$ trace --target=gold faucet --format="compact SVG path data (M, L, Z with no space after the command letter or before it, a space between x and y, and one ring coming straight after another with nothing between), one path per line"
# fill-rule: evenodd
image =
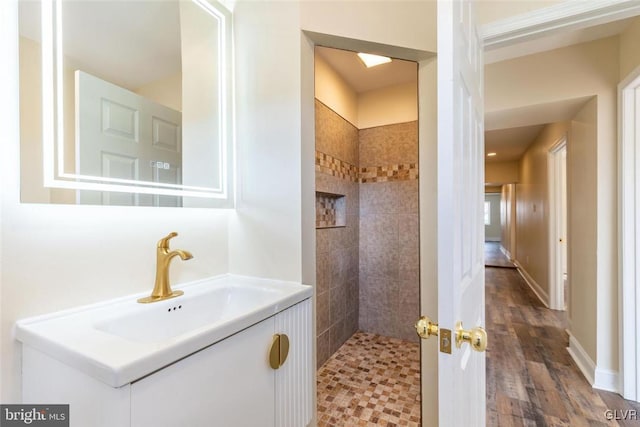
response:
M182 260L188 260L194 257L190 252L182 250L176 250L170 251L169 244L169 240L178 235L176 232L172 232L165 237L159 240L157 246L157 255L156 276L154 288L150 296L138 299L138 303L150 303L168 299L183 295L184 291L172 291L169 282L169 268L171 260L176 256L180 256Z

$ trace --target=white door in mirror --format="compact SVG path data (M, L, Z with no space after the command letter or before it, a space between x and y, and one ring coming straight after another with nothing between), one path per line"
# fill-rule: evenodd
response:
M75 71L77 125L76 132L77 174L85 176L99 176L113 179L170 184L181 184L182 157L181 152L181 112L152 101L135 93L81 71ZM124 193L95 192L81 191L79 202L84 204L153 205L154 200L151 195ZM179 197L164 197L162 201L176 207L179 202Z

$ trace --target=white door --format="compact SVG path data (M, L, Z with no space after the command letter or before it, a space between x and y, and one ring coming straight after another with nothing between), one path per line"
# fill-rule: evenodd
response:
M483 210L484 188L483 91L483 63L481 42L474 24L472 1L438 1L437 23L438 27L438 52L437 63L438 101L437 246L438 319L440 348L450 343L451 353L438 351L438 417L440 426L463 427L484 426L486 422L485 352L473 350L468 342L461 342L459 349L456 344L456 323L461 322L464 329L468 330L484 325L484 270L483 251L484 231ZM482 350L482 330L476 329L477 336L462 334L475 343L478 350ZM431 425L431 414L423 414L423 426ZM422 382L428 382L435 379L422 377ZM428 367L422 366L422 372L428 372Z
M182 136L181 113L145 98L130 91L81 71L76 71L76 168L78 175L180 185L182 176L181 140ZM173 196L155 196L119 193L80 191L80 203L89 204L147 205L175 206L180 198Z

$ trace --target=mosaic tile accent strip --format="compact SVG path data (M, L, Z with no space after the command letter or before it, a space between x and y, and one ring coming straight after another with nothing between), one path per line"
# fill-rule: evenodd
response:
M411 163L407 164L401 164L385 166L369 166L360 168L359 180L361 183L386 182L414 180L418 179L418 165L415 163Z
M322 152L316 150L315 155L316 172L321 172L344 179L347 179L353 182L358 182L359 176L358 168L354 165Z
M363 183L404 181L409 180L418 180L418 163L399 164L384 166L370 166L359 168L349 163L322 152L316 150L315 157L316 172L322 172L343 179L347 179L352 182Z
M420 425L420 379L419 344L357 331L318 371L318 409L317 418L319 427L353 426L412 426L416 427Z

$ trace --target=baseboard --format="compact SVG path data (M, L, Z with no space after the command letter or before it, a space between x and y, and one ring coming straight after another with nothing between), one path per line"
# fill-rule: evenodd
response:
M570 334L569 345L567 350L578 367L584 376L593 388L618 393L620 388L618 386L619 376L618 372L607 369L598 368L592 359L588 355L577 339Z
M612 392L620 393L619 386L619 373L615 371L596 367L595 374L595 378L593 386L594 388Z
M567 350L586 379L593 387L595 380L595 374L596 368L595 364L574 336L570 335L569 340L569 346Z
M485 237L485 241L492 242L499 242L502 240L498 237L499 238L494 238L488 237L490 238Z
M521 265L517 260L513 260L514 263L518 269L518 271L530 288L542 303L545 307L549 308L549 296L540 286L528 273Z

